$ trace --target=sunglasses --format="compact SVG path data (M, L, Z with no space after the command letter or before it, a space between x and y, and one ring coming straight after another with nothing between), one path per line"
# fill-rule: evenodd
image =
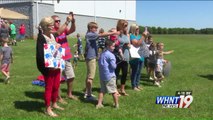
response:
M60 20L55 20L55 23L60 23L62 21Z

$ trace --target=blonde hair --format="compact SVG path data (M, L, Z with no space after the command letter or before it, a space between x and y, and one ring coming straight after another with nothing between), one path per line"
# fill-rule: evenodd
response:
M130 27L129 33L130 33L134 35L136 35L136 29L138 28L139 30L139 26L136 24L132 24Z
M8 37L4 38L2 38L2 43L8 43L9 41Z
M120 31L124 33L125 34L127 34L127 31L124 31L125 25L126 23L128 26L128 22L125 20L118 20L117 25L116 29L117 27L117 31Z
M49 24L50 25L54 25L54 20L50 17L46 17L44 18L40 21L39 25L43 31L49 30L48 29Z
M90 29L94 28L98 28L98 26L96 22L89 22L87 26L89 32L90 30Z

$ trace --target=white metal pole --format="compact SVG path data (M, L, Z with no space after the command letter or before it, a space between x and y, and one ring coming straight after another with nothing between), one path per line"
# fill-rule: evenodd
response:
M38 28L39 20L39 15L37 14L39 14L38 1L38 0L36 2L36 24Z
M96 22L96 4L95 0L94 1L94 22Z
M126 0L125 1L125 21L126 19Z

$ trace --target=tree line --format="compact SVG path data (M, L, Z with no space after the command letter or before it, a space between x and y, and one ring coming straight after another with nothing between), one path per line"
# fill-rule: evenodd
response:
M147 27L149 32L152 34L213 34L213 28L205 28L197 30L198 29L190 28L170 28L154 27ZM145 27L141 26L139 26L140 32L142 33L145 29Z

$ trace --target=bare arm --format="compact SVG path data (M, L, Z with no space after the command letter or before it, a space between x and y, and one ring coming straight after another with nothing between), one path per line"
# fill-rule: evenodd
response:
M139 47L142 43L144 39L145 41L145 35L143 34L139 41L135 39L134 39L130 42L134 45L132 46Z
M75 20L73 13L70 13L70 14L72 17L71 23L72 23L70 28L67 33L67 35L71 34L71 33L75 32L76 29Z
M11 63L13 63L13 52L11 52Z
M1 55L0 53L0 61L2 61L3 57L2 53Z
M170 54L174 52L174 50L169 50L171 51L163 51L163 54L166 55Z
M114 32L108 32L100 34L99 33L99 37L103 37L113 35L119 35L121 33L118 31Z
M71 20L72 22L73 18L71 15L69 15L66 20L66 21L56 32L57 35L60 35L62 32L63 34L63 32L67 27ZM73 26L73 25L72 24L72 26Z

